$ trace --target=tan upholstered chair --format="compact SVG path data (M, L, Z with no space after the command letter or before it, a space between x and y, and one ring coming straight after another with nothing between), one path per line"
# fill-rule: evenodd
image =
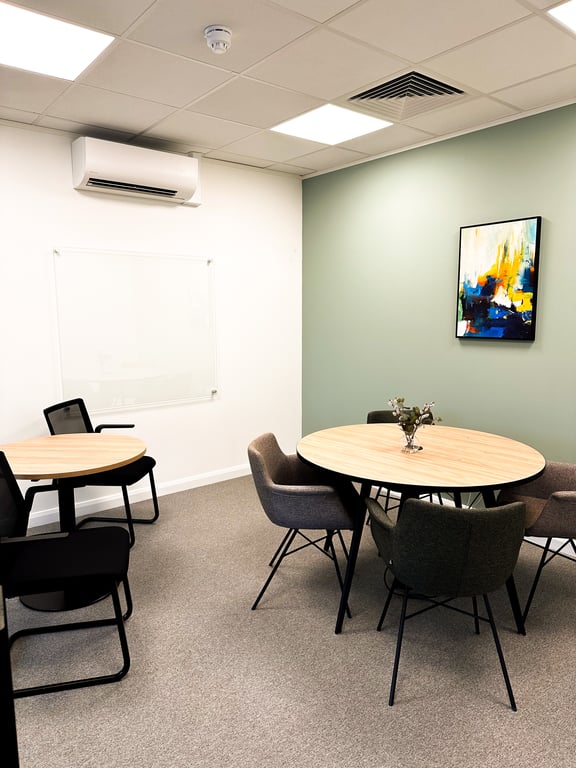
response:
M508 503L514 501L522 501L526 506L525 527L525 536L542 538L546 539L535 576L533 580L523 613L525 620L531 606L544 566L558 555L565 556L563 551L569 546L576 555L575 541L576 537L576 465L569 463L551 461L546 463L543 473L535 480L511 487L502 489L498 497L498 503ZM556 549L552 547L553 539L563 539L563 543Z

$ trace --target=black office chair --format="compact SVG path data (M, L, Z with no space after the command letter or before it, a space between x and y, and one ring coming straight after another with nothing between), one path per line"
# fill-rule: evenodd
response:
M402 604L388 705L393 706L405 622L407 618L418 615L432 607L443 606L474 617L475 631L479 634L479 621L486 621L490 624L510 702L511 708L516 712L516 705L488 596L493 591L507 583L509 590L513 582L512 574L516 564L523 537L525 504L517 503L485 509L463 509L410 498L404 503L397 524L393 523L379 503L372 499L367 499L372 533L382 559L394 577L377 628L381 629L394 592L402 592ZM427 606L407 615L408 597L415 595L430 602ZM449 603L456 597L471 597L473 609L470 613ZM478 616L477 595L482 595L488 619Z
M153 471L157 461L150 456L146 455L136 461L119 468L74 479L74 487L97 486L121 487L131 546L135 540L134 523L151 524L159 518L159 509ZM90 433L112 428L132 428L135 424L103 424L93 427L83 399L76 398L47 407L43 412L51 435L78 433ZM128 493L128 487L143 479L147 474L149 478L154 512L152 517L145 518L132 516ZM80 519L77 524L79 527L90 522L118 522L118 518L103 516L89 516ZM38 492L53 489L58 481L54 481L52 486L40 486L32 489L32 495Z
M9 636L10 645L20 638L34 635L112 626L116 626L123 664L116 672L17 689L12 692L15 698L66 690L118 681L127 674L130 666L130 658L124 622L132 614L132 603L128 579L130 541L126 530L111 526L79 531L31 536L22 536L28 525L29 507L22 494L4 453L0 452L0 580L5 599L70 590L77 595L87 592L111 596L114 612L114 617L32 627L20 630ZM127 608L123 614L118 589L122 582ZM80 646L89 652L89 645Z
M344 481L335 485L335 476L307 465L295 454L287 455L281 450L274 435L266 433L253 440L248 447L248 456L256 489L264 511L271 522L287 530L269 565L272 569L251 609L256 608L285 557L312 545L333 561L341 592L344 585L334 546L334 536L339 539L347 559L349 554L341 534L341 530L353 530L356 516L365 514L365 507L350 482ZM319 537L310 536L304 531L322 531L323 535Z

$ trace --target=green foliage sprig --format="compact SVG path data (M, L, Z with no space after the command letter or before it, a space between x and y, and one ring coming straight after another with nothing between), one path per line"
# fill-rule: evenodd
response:
M405 406L405 398L398 396L387 401L392 407L393 413L397 418L400 426L406 434L411 435L422 425L426 424L431 425L442 420L438 417L434 417L431 411L435 404L434 402L424 404L422 408L418 406Z

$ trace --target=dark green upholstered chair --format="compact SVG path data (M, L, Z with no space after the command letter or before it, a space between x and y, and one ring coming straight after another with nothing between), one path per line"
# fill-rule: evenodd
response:
M503 504L518 501L523 502L526 508L525 523L525 536L545 539L539 564L530 589L523 613L524 621L527 616L537 588L543 568L558 555L565 557L564 551L568 546L576 555L576 465L570 463L550 461L546 463L543 473L535 480L502 489L498 497L498 503ZM564 540L558 548L553 548L553 539Z
M486 509L461 509L417 499L408 499L403 506L397 523L393 523L377 501L368 498L367 504L371 522L371 531L383 561L394 578L378 626L381 629L393 595L399 591L402 595L402 605L389 700L389 705L393 706L405 620L437 605L469 613L449 603L452 598L471 597L476 631L479 632L479 620L489 621L512 709L517 710L488 595L511 580L523 537L525 504L517 503ZM427 607L407 615L407 604L412 593L429 600ZM479 617L476 597L483 596L487 618Z
M347 559L348 553L341 531L354 529L355 515L365 516L365 506L350 481L336 479L334 475L311 467L294 454L286 455L279 446L275 436L270 432L253 439L248 448L248 456L254 482L263 510L272 523L287 530L269 565L272 569L252 606L253 611L257 607L284 558L307 547L312 546L332 560L341 590L344 585L334 545L334 538L338 538ZM321 536L311 533L321 531Z
M130 544L128 532L117 525L64 533L23 536L28 524L29 505L23 497L4 453L0 452L0 584L5 598L27 597L69 590L75 595L108 596L112 598L114 612L113 617L38 626L17 631L8 637L10 646L19 638L32 635L112 626L116 627L122 662L117 670L110 673L17 689L12 692L15 698L114 682L125 676L129 670L130 659L124 624L132 611L128 574ZM122 582L127 607L123 614L117 588ZM89 639L78 645L89 658L90 652ZM9 632L5 629L4 641Z

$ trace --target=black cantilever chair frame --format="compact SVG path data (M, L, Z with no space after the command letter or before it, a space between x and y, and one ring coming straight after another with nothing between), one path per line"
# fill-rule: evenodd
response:
M273 433L266 433L253 440L248 447L248 455L254 482L262 507L271 522L287 530L269 565L272 569L252 606L252 610L256 609L281 564L286 557L307 547L313 546L333 561L341 593L343 589L343 581L334 545L334 536L339 540L347 560L349 554L341 530L354 530L355 515L365 513L365 509L352 484L345 481L336 481L334 476L305 464L296 454L287 455L281 450ZM308 535L313 531L324 531L320 536ZM346 605L346 612L350 617L350 609Z
M375 499L366 499L371 522L371 530L381 557L394 577L377 628L381 630L394 593L400 591L403 596L389 698L390 707L394 702L405 621L433 607L446 607L474 617L475 633L479 634L479 621L487 621L490 625L512 711L517 709L488 594L505 584L510 585L523 537L524 515L525 505L518 503L485 509L461 509L417 499L408 499L403 506L397 524L393 522ZM426 607L408 614L407 610L409 598L415 595L430 602ZM472 597L472 612L450 605L449 601L459 597ZM482 595L487 617L478 616L477 595Z
M92 486L105 486L120 487L121 489L131 545L135 542L134 523L151 524L159 518L159 508L153 470L157 462L151 457L146 455L124 467L78 478L77 487ZM43 412L51 434L82 433L100 432L105 429L120 428L133 428L135 424L120 424L110 423L93 426L83 398L74 398L45 408ZM142 479L148 474L154 513L151 517L133 517L128 494L128 487ZM90 522L118 523L122 519L106 516L87 516L78 520L77 524L78 528ZM40 486L29 489L32 498L36 493L55 489L57 481L53 481L52 486Z
M114 682L124 677L130 668L130 657L124 623L130 616L133 608L128 578L129 553L130 547L128 532L121 528L109 526L63 533L22 536L28 525L29 507L21 492L4 453L0 453L0 581L5 599L72 589L77 593L85 589L91 593L93 589L112 598L114 617L28 627L9 635L9 646L22 637L110 626L116 627L123 662L118 670L111 673L21 688L13 690L13 697L18 698ZM123 613L118 588L120 582L123 587L126 607Z

